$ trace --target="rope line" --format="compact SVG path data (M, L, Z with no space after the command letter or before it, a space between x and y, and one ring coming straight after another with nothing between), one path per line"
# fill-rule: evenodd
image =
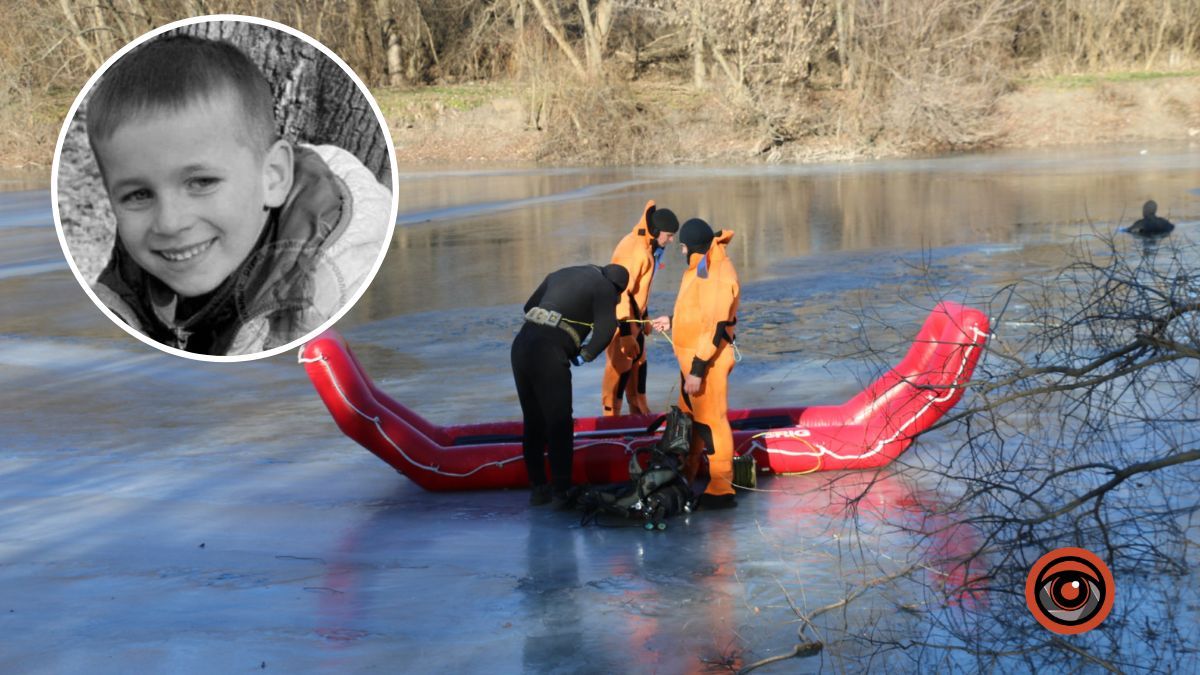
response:
M989 334L972 325L971 329L976 339L963 350L963 358L945 396L941 397L931 394L927 402L910 419L900 426L892 436L877 442L871 450L858 455L840 455L819 444L808 441L796 436L783 436L801 441L818 451L818 453L789 451L769 448L752 437L753 445L770 454L779 454L787 456L807 456L819 458L823 455L842 460L865 459L878 454L884 447L897 439L931 407L937 403L944 402L953 396L960 385L959 381L970 359L970 354L981 346L977 339L981 336L987 338ZM764 437L775 432L770 431L759 434Z
M403 459L416 468L439 475L456 478L468 477L486 468L493 467L502 468L507 464L523 459L523 455L485 463L467 472L455 472L445 471L436 465L427 465L413 459L391 438L383 427L381 417L369 415L354 405L337 381L327 358L323 356L308 362L319 361L324 366L335 389L346 405L361 417L373 423L380 435Z
M656 331L650 335L660 335L665 338L674 350L675 344L667 331ZM652 320L640 319L624 319L623 322L632 323L649 324L653 322Z
M300 364L315 363L323 360L323 357L308 358L304 357L304 352L307 345L301 345L297 353L297 362Z
M467 477L489 467L502 468L506 465L516 461L523 461L523 454L509 458L487 462L467 472L453 472L442 470L440 466L424 464L412 458L392 439L383 426L381 417L367 414L353 403L337 381L331 365L325 355L308 359L301 359L301 363L321 363L329 375L329 379L343 402L358 415L374 424L379 434L401 457L415 468L439 475L456 478ZM619 445L623 447L626 455L633 455L636 451L633 446L637 439L617 440L616 438L583 442L575 446L575 451L603 445Z
M822 465L821 458L827 456L840 460L864 459L879 453L884 447L897 439L933 405L947 400L954 395L973 351L979 348L978 337L988 338L989 334L972 326L976 340L964 349L962 360L946 394L941 397L931 394L926 404L888 438L877 442L871 450L858 455L842 455L831 451L822 445L798 436L782 436L797 440L811 448L814 452L801 452L770 448L758 440L780 432L772 431L762 432L751 437L749 452L760 449L769 454L799 457L805 456L817 458L818 462L816 468L798 473L802 475L819 471ZM504 459L487 462L467 472L454 472L442 470L438 465L425 464L412 458L392 439L383 426L381 417L366 413L353 403L338 381L327 357L323 355L305 359L302 348L298 355L298 364L320 363L326 371L329 379L342 401L356 414L372 423L381 437L407 462L415 468L438 475L454 478L468 477L489 467L501 468L510 463L524 460L523 454ZM635 453L634 445L638 440L631 437L624 440L610 439L584 442L575 446L576 451L598 446L619 445L623 447L627 456ZM734 453L743 456L746 452Z

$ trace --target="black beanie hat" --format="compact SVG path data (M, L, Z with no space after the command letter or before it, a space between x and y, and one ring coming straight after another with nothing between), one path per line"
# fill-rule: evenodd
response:
M684 222L679 231L678 240L687 247L689 254L696 253L702 254L707 253L714 237L714 232L707 222L697 217Z
M602 275L606 278L620 291L624 291L627 287L629 279L629 274L626 268L618 264L610 264L602 267Z
M656 208L651 215L648 223L648 227L651 234L656 236L661 232L677 233L679 229L679 223L675 214L670 209L660 209Z

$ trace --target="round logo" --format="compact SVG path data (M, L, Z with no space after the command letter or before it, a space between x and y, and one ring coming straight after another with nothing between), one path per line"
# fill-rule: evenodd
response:
M1034 618L1045 628L1057 634L1077 634L1089 631L1098 626L1108 615L1113 605L1115 586L1112 574L1103 561L1087 550L1074 547L1063 547L1047 553L1034 564L1027 577L1025 591L1027 605Z

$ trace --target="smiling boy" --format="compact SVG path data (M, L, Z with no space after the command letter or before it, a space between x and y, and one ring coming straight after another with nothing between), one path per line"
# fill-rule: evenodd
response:
M187 351L218 355L257 353L299 339L333 315L364 281L387 237L391 195L355 157L334 146L295 146L277 136L271 89L256 66L231 44L185 36L174 36L149 42L120 60L105 76L88 105L87 130L118 225L112 257L93 288L102 301L126 323L158 342Z

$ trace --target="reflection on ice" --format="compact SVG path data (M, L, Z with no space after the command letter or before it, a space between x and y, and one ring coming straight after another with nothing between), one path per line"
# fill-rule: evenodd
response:
M372 633L371 624L399 611L373 595L383 588L394 589L394 601L424 619L403 622L399 638L416 656L410 667L420 671L468 669L483 650L490 654L488 662L504 672L520 667L536 671L643 672L694 672L708 664L743 661L747 653L762 655L790 647L795 640L795 612L815 609L841 597L847 582L864 582L884 568L901 566L909 554L949 579L955 568L945 561L951 547L964 554L977 543L960 531L900 531L897 525L911 525L937 506L902 479L887 478L877 483L861 512L866 537L847 529L842 490L862 490L860 479L831 488L812 477L771 481L772 490L751 496L736 513L696 514L661 534L630 528L578 527L576 515L524 508L521 493L427 494L418 503L405 499L343 536L329 576L318 585L328 591L321 603L330 613L322 631ZM402 569L361 564L381 544L386 551L404 551ZM868 602L871 620L891 625L893 611ZM886 552L896 562L858 558L856 547ZM463 634L473 636L466 651L452 647ZM366 610L348 621L347 606ZM464 500L475 505L464 510L453 505ZM503 636L521 636L515 645Z
M70 385L4 397L4 428L28 429L20 419L38 415L45 431L26 430L6 451L0 484L0 586L12 615L5 666L20 672L108 672L272 668L284 670L390 668L400 660L413 672L465 672L486 664L498 672L560 670L695 672L715 664L742 664L787 649L796 640L796 613L838 601L847 587L914 561L953 578L944 544L974 545L961 531L940 539L937 520L922 530L938 499L901 477L880 479L852 517L844 510L847 498L860 493L864 476L783 478L767 482L734 512L697 514L661 533L632 528L579 527L576 514L528 509L524 492L424 493L342 438L332 425L310 423L325 417L300 368L282 359L216 374L219 364L185 363L139 348L11 340L1 350L18 386L70 376ZM910 631L913 620L881 596L821 624L832 635L865 622ZM900 585L893 592L919 604L917 588ZM47 645L71 640L72 650L47 652ZM65 351L62 361L38 355Z

